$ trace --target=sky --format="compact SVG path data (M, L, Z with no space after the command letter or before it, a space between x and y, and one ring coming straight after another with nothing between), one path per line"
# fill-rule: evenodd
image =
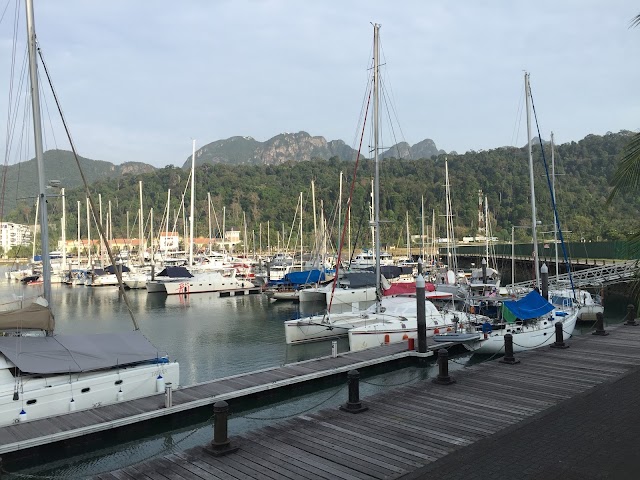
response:
M135 160L157 166L182 165L191 153L192 138L198 147L239 134L263 141L281 133L303 131L332 140L340 139L355 147L371 59L374 22L381 24L382 75L395 126L395 137L382 140L387 147L400 140L414 144L428 137L446 151L482 150L527 143L522 107L524 70L530 72L532 92L543 138L553 130L557 144L581 140L585 135L640 129L640 28L630 28L630 22L640 11L638 4L629 0L542 0L535 2L515 0L387 0L194 0L190 1L160 0L34 0L36 32L79 155L116 164ZM17 63L21 64L26 49L23 0L0 0L0 144L6 152L15 7L19 7ZM46 148L70 149L56 120L51 99L44 106Z

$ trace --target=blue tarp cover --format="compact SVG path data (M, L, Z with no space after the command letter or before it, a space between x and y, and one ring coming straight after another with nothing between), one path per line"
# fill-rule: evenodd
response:
M273 286L286 286L297 287L303 285L321 282L325 281L325 273L322 271L317 269L308 270L288 273L280 280L272 280L269 284Z
M554 309L553 305L551 304L535 290L534 290L518 301L504 301L503 305L519 319L524 320L536 318L540 317Z

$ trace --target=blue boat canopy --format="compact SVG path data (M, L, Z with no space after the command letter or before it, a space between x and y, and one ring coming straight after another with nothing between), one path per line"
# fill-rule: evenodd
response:
M318 269L307 270L287 273L281 280L273 280L268 283L272 286L283 286L298 287L304 285L322 282L326 280L325 272Z
M540 317L553 310L554 309L553 305L540 295L537 291L533 290L524 297L516 301L504 301L503 305L516 317L522 320L532 319Z

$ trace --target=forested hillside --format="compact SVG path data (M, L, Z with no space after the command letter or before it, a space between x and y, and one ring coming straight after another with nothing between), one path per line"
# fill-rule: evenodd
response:
M268 221L271 234L271 243L275 245L276 233L289 237L301 191L304 199L303 228L308 233L313 229L311 194L311 179L315 180L316 205L319 213L321 204L330 225L335 244L340 171L343 175L343 215L356 163L332 157L329 161L316 159L304 162L289 162L279 165L201 165L196 171L196 229L199 236L208 236L207 193L211 193L211 203L220 224L224 206L226 211L226 227L244 230L243 221L245 217L250 238L255 231L256 241L262 224L262 245L266 245ZM567 239L591 241L623 239L640 227L640 199L635 195L621 195L611 207L604 204L620 152L632 134L628 131L601 136L590 135L578 142L556 146L556 192L560 220ZM510 238L512 225L529 225L531 221L529 194L528 158L526 148L506 148L448 156L451 193L457 236L476 233L478 213L478 189L488 196L493 233L505 239ZM384 159L380 165L381 229L382 241L386 245L405 245L407 211L412 234L419 234L421 223L421 200L424 196L425 225L430 225L434 210L439 235L444 235L444 175L446 154L417 160ZM114 236L125 236L128 210L130 231L137 232L138 182L142 180L146 231L150 208L154 208L154 223L157 230L167 201L167 190L171 189L170 225L178 215L178 231L182 233L181 195L186 191L187 213L189 199L187 170L170 166L143 174L126 174L97 181L92 187L96 201L100 192L106 219L107 202L111 201ZM359 235L359 245L369 244L368 224L373 161L364 159L358 166L354 191L352 217L352 239ZM552 224L552 208L540 147L535 146L534 155L538 217L544 225ZM85 192L77 190L67 190L67 237L75 237L77 200L82 202L81 225L86 237ZM34 212L31 203L24 203L9 216L17 222L32 223ZM52 198L49 203L53 236L60 232L61 201ZM546 159L551 169L549 145L545 145ZM516 229L518 236L526 238L526 229Z

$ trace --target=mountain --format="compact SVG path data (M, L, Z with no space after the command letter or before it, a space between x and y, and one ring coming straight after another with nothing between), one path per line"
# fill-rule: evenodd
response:
M276 165L292 161L296 162L309 161L316 158L327 159L336 156L344 160L353 159L356 152L340 140L327 141L323 136L312 136L306 132L302 131L297 133L284 133L276 136L264 142L260 142L251 137L245 137L237 136L207 144L196 151L196 165L211 164L256 165ZM184 163L182 168L189 168L192 160L189 156Z
M336 208L340 172L346 173L345 183L349 184L353 160L340 160L330 156L346 145L341 142L332 142L301 132L279 135L264 143L246 137L233 137L233 141L212 143L211 150L236 152L240 159L240 146L258 158L282 163L232 164L204 162L204 146L199 154L196 195L196 235L208 235L208 193L215 212L226 208L227 227L241 228L246 219L248 232L254 230L266 246L265 225L288 225L295 214L299 193L310 190L310 179L315 179L316 202L326 209ZM387 158L381 163L380 216L390 221L380 229L385 242L397 242L399 228L403 231L408 211L412 231L417 231L416 219L421 218L419 198L423 198L431 211L443 212L444 159L448 157L452 200L457 220L456 236L474 234L478 219L478 191L482 190L488 198L495 235L509 241L512 225L527 225L530 220L528 148L504 147L456 155L451 153L428 157L431 141L423 141L425 150L418 150L418 145L398 144L394 149L399 158ZM606 204L612 178L622 151L634 134L628 131L587 136L583 140L556 145L557 202L563 230L579 240L622 239L640 228L640 197L626 191L611 205ZM83 159L80 160L95 198L101 193L103 204L112 201L114 235L126 236L127 218L135 225L139 194L139 181L143 182L145 211L166 212L167 190L171 190L171 210L173 219L182 228L180 195L175 193L184 191L189 175L184 168L172 166L160 168L134 163L117 166L108 162ZM3 220L33 224L36 186L35 160L6 168L7 177L3 188L5 200ZM85 193L82 189L74 160L68 151L48 151L44 157L49 180L56 180L66 189L68 233L77 229L76 202L85 203ZM375 162L363 158L353 188L353 228L361 242L369 219L370 182ZM539 144L533 144L538 216L544 226L553 222L547 181ZM52 221L50 225L53 239L59 230L61 202L53 197L57 192L48 199ZM302 150L310 161L292 161ZM550 148L545 145L547 164L550 158ZM20 197L19 208L9 211ZM320 160L322 151L330 161Z
M25 200L29 203L34 203L39 190L36 159L32 158L28 161L8 166L4 172L3 199L2 212L6 213L17 206L18 200ZM82 179L72 152L61 150L50 150L44 153L43 159L46 178L67 190L82 186ZM91 184L100 179L116 178L126 174L142 174L151 172L155 170L153 166L138 162L127 162L120 165L115 165L107 161L95 160L79 157L79 161L88 183ZM52 194L58 193L52 189Z
M357 152L341 140L335 140L327 141L323 136L311 136L308 132L301 131L297 133L284 133L276 136L264 142L260 142L250 137L242 137L238 136L209 143L196 151L196 165L211 164L254 165L278 165L288 162L299 162L320 159L327 160L335 156L343 160L351 160L355 159ZM405 142L400 143L383 154L382 158L392 157L410 159L426 158L446 152L438 150L433 140L426 139L411 147ZM189 168L192 159L188 157L184 163L182 168ZM404 152L398 157L398 151Z
M439 150L433 140L429 139L426 139L412 146L411 146L406 142L401 142L388 149L382 154L382 158L410 159L415 160L424 158L429 159L433 156L436 156L447 153L443 150Z

